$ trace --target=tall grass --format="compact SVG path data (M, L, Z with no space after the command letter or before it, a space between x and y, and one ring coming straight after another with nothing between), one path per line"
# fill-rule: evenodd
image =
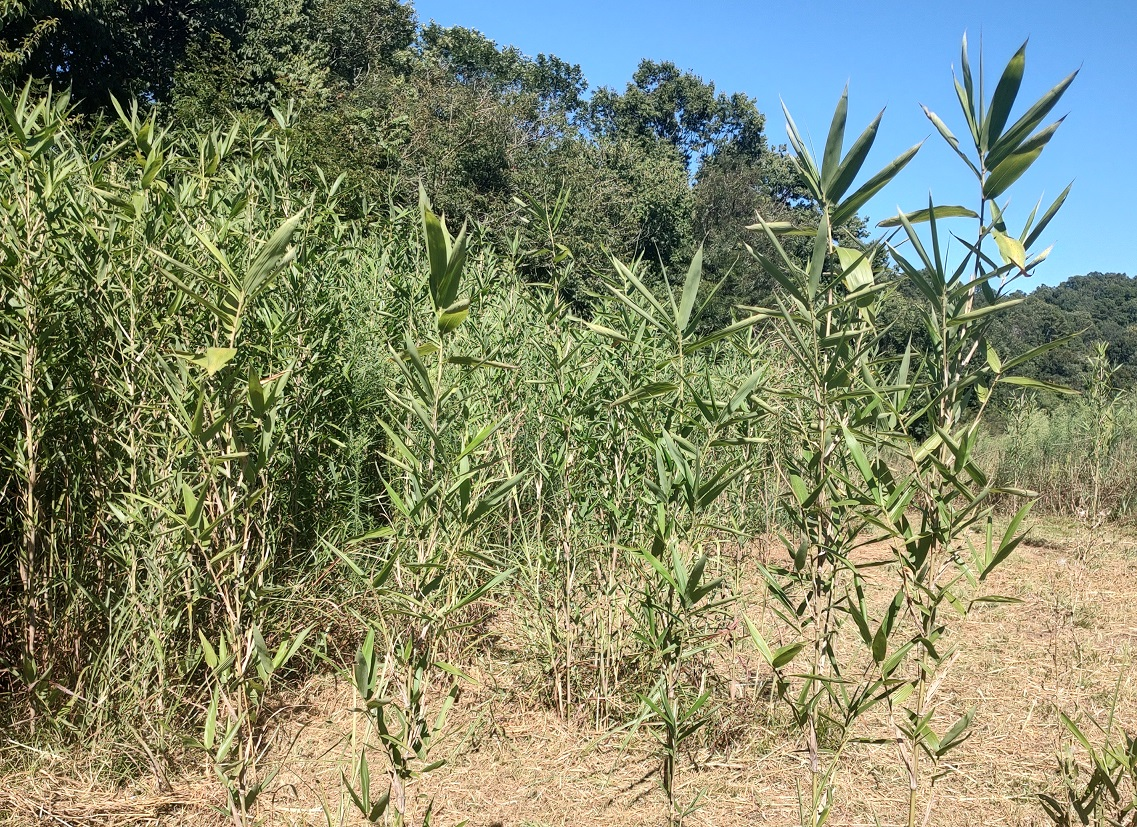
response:
M537 700L571 721L646 728L655 736L671 821L680 822L700 801L680 794L683 747L707 728L726 681L712 668L713 651L742 628L774 676L810 763L802 823L825 824L841 755L864 711L883 703L903 736L899 753L909 775L910 824L939 757L962 740L970 715L940 736L928 729L938 678L951 659L934 645L946 629L940 605L971 606L985 576L1017 545L1024 506L1001 539L991 533L991 498L1001 490L978 468L976 442L990 390L1020 358L988 347L985 319L1005 306L1003 288L1039 261L1024 256L1062 200L1017 240L981 218L975 250L955 271L940 256L932 210L899 216L916 263L890 252L921 294L929 328L942 334L929 352L886 353L881 303L895 282L881 277L877 245L844 237L840 226L907 163L915 149L855 188L878 121L841 158L847 100L842 97L819 168L794 133L797 162L820 204L816 227L757 224L774 252L759 261L782 288L770 309L743 309L717 330L706 313L714 298L696 250L687 271L650 285L637 261L582 275L559 230L568 195L524 206L542 246L493 248L478 226L448 227L423 192L419 205L372 205L358 222L340 217L337 182L297 172L290 110L263 121L236 119L203 133L183 132L132 106L113 123L74 121L65 96L24 91L0 100L3 111L0 348L0 436L8 453L0 471L0 598L14 608L0 623L0 673L10 729L25 738L125 745L139 766L200 759L216 773L233 823L250 823L275 771L263 761L275 725L265 702L322 663L350 671L368 732L343 780L367 820L424 821L407 789L439 763L431 747L465 675L461 662L495 621L524 630L518 666ZM754 535L779 533L787 554L764 569L766 594L757 608L742 603L738 564ZM897 596L887 609L869 611L855 555L870 537L887 541L896 553L880 564ZM808 262L786 255L778 236L787 231L814 237ZM852 619L863 647L845 652L836 645L840 625ZM985 527L986 543L970 549L969 527ZM997 195L979 174L984 211ZM913 223L933 227L930 254ZM980 215L949 207L940 219ZM999 266L982 247L1003 251Z
M523 570L534 603L555 606L558 650L594 622L564 602L607 587L625 549L650 533L640 480L655 461L628 417L609 403L668 371L668 355L645 322L612 296L598 297L587 322L575 317L555 286L525 285L515 274L530 251L496 254L469 229L463 286L469 316L437 343L439 307L432 306L417 209L389 207L365 223L345 224L336 215L337 182L297 179L292 167L288 112L266 122L235 121L202 135L176 133L131 109L113 124L71 121L66 96L31 97L26 91L5 103L4 316L3 430L10 457L3 465L5 598L20 611L4 615L5 688L26 703L14 723L89 732L115 721L174 721L189 712L201 666L194 642L257 627L269 641L316 620L316 645L331 652L342 613L318 609L343 588L344 549L413 545L418 563L466 549L505 554ZM743 340L717 343L689 363L711 391L769 361L769 345ZM552 670L550 694L565 715L584 700L574 686L593 653L573 653ZM669 413L661 408L640 411L640 431L656 427ZM543 601L548 588L559 588L560 603ZM714 462L729 464L732 445Z
M4 497L5 600L20 611L6 614L2 630L6 686L25 700L21 721L35 728L48 721L85 733L123 717L148 726L177 718L188 698L181 688L198 668L186 645L227 617L232 624L259 623L270 595L282 605L312 569L317 537L341 522L354 497L341 452L328 448L353 426L349 380L337 367L343 291L330 280L301 279L311 267L340 274L351 242L336 225L333 187L294 193L288 169L287 128L266 123L236 123L204 135L172 135L133 111L116 124L81 126L68 121L66 97L31 98L6 99L4 240L3 383Z
M1132 391L1122 393L1114 388L1111 380L1114 370L1104 345L1099 345L1092 361L1091 386L1079 397L1045 410L1031 396L1020 396L1007 418L1004 430L989 441L987 463L1006 484L1040 491L1040 507L1053 514L1078 518L1094 524L1129 517L1137 506L1137 409Z

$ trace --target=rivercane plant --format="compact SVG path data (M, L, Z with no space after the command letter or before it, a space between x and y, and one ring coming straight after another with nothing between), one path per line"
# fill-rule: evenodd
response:
M640 602L634 605L636 635L650 654L658 675L651 689L642 695L644 718L658 725L660 731L661 785L668 799L670 822L679 824L698 802L678 803L676 781L681 747L707 723L710 693L702 683L693 695L683 680L685 665L708 647L716 635L707 633L707 624L729 601L722 579L710 577L706 544L713 524L709 518L716 500L741 476L745 468L716 461L719 449L755 440L744 427L765 412L754 396L766 373L761 368L732 387L715 387L700 360L704 349L758 322L753 316L712 332L699 332L699 322L715 290L699 302L703 257L700 249L689 266L678 301L668 288L666 306L625 264L614 262L622 283L610 285L614 297L663 342L658 379L630 390L611 405L626 408L655 472L644 480L650 497L645 510L651 521L650 545L635 550L635 556L647 565ZM619 338L621 334L609 330L605 334Z
M495 479L492 474L503 462L491 449L491 437L503 423L494 421L475 431L469 424L470 410L463 400L462 376L449 373L488 365L500 369L508 367L481 357L462 356L451 349L453 335L469 316L470 298L460 296L467 250L465 228L453 237L420 190L420 210L429 275L428 284L433 331L420 343L408 329L401 350L390 355L403 386L388 392L398 417L380 422L391 446L385 457L389 465L385 483L396 527L382 527L363 540L389 539L372 575L344 552L338 553L357 576L365 578L380 610L379 618L368 620L368 633L356 656L353 679L365 716L386 758L387 790L380 796L372 796L371 767L365 746L360 748L353 767L354 782L343 779L355 806L369 822L390 816L398 826L407 822L413 808L406 791L414 780L442 765L442 760L430 760L430 751L458 694L460 671L441 660L439 652L444 637L460 625L455 616L512 577L513 569L499 570L472 586L462 575L470 562L480 571L493 562L482 552L463 555L463 540L499 511L525 474ZM428 691L446 676L451 686L437 714L428 717ZM376 648L376 624L383 632L384 647ZM420 822L430 823L432 808L427 804Z
M459 669L438 659L437 641L461 610L493 591L512 575L511 571L498 573L470 591L450 598L440 587L441 578L432 567L410 567L418 575L408 580L405 593L392 585L391 575L397 561L393 555L369 579L376 596L382 595L391 615L381 620L380 648L376 648L376 627L370 628L356 653L352 680L361 704L358 710L368 723L364 736L373 735L385 760L386 790L373 795L373 759L369 759L366 745L359 745L353 768L353 781L343 775L343 783L360 814L370 823L410 824L416 811L411 788L416 780L446 764L433 753L436 740L442 735L448 713L458 697L462 680L470 680ZM431 692L442 679L450 684L436 711L430 711ZM427 827L431 822L433 807L428 801L417 822Z
M307 629L281 642L275 652L266 645L261 628L266 576L272 565L272 544L263 525L263 514L273 494L266 478L279 445L279 426L292 369L264 378L250 360L244 372L230 365L239 357L242 326L259 296L296 254L290 243L304 214L298 213L283 224L242 267L233 261L205 234L198 235L218 271L214 276L188 263L167 257L167 276L187 298L208 310L214 317L213 339L200 351L178 354L165 370L171 398L187 401L173 413L189 455L180 481L182 509L173 513L189 544L191 554L200 557L214 585L224 619L218 640L211 641L199 631L201 654L210 673L211 697L200 742L225 785L228 812L237 826L249 823L256 800L269 777L257 777L257 764L264 751L260 711L274 675L285 666L303 644Z
M871 539L873 505L901 512L908 503L904 496L865 484L895 429L884 396L907 394L906 362L893 382L880 355L879 305L888 284L873 267L879 249L837 245L841 227L865 201L897 175L918 150L915 146L848 196L877 134L880 116L863 132L846 155L841 155L848 95L841 96L820 167L814 162L791 119L788 125L798 167L821 207L811 255L803 268L783 250L778 233L793 229L760 221L753 227L767 234L774 257L755 250L754 255L782 288L776 307L764 310L801 378L798 386L780 393L793 442L778 461L790 494L784 514L792 529L784 538L792 565L766 571L775 611L797 640L777 648L768 645L752 622L749 627L756 646L778 677L776 686L803 738L811 780L801 806L801 823L818 827L826 822L832 807L835 775L856 720L896 688L892 676L905 650L885 657L884 646L896 622L896 608L886 613L868 637L879 668L865 672L837 642L843 622L851 616L865 633L873 623L863 602L864 576L853 555ZM791 678L786 673L799 651L807 652L808 664Z
M1063 713L1059 713L1060 721L1072 739L1066 752L1059 757L1058 770L1065 789L1062 796L1040 794L1039 799L1047 816L1056 827L1131 827L1137 823L1137 736L1124 730L1116 719L1118 693L1115 691L1105 725L1094 723L1099 732L1092 740L1075 721ZM1079 748L1085 752L1080 763L1074 749ZM1121 687L1120 675L1116 687Z
M778 306L766 313L803 378L801 389L785 394L798 443L782 464L791 495L786 514L795 531L786 538L793 565L769 574L780 618L805 641L809 665L792 679L786 673L789 649L773 649L752 629L757 646L778 676L778 685L804 738L811 778L809 799L802 802L802 824L824 825L833 807L834 776L859 718L882 702L891 710L896 743L909 780L908 824L915 825L926 760L935 771L941 759L964 739L974 711L965 712L941 735L932 729L940 688L956 652L943 645L948 607L964 615L979 602L982 582L1018 545L1031 502L1022 506L1002 533L994 533L990 502L993 493L1027 496L1027 492L998 491L977 466L974 448L994 384L1032 385L1009 371L1061 341L1004 360L985 337L993 316L1021 300L1003 298L1009 284L1031 272L1046 256L1027 254L1065 199L1066 192L1038 219L1033 211L1020 235L1011 237L997 200L1041 152L1057 125L1033 132L1073 78L1067 78L1004 132L1022 75L1024 52L1015 53L986 111L974 97L964 41L964 83L956 85L975 140L978 162L964 159L980 179L981 210L934 206L881 223L902 228L916 259L887 241L888 253L920 294L930 346L893 356L882 351L878 312L890 279L875 267L882 245L839 239L840 225L899 172L918 148L913 148L847 196L877 132L879 116L842 157L847 100L841 96L820 164L814 161L791 119L788 126L798 168L821 208L812 253L805 268L797 266L778 245L778 233L787 229L758 219L777 256L755 254L783 289ZM961 241L966 251L958 265L947 264L940 221L971 217L980 223L976 241ZM882 614L874 615L865 598L868 571L882 567L896 575L894 595ZM865 657L841 650L839 632L845 620L853 620ZM874 540L890 543L892 557L867 558L857 551ZM927 112L940 132L960 155L959 143L938 117ZM997 264L984 249L984 240L994 240L1003 264ZM932 254L914 225L928 223ZM966 532L978 525L984 538L975 544Z
M1020 232L1012 234L1001 198L1038 157L1062 121L1038 128L1075 78L1074 72L1032 104L1016 122L1010 120L1025 67L1025 44L1010 58L988 103L983 100L984 78L981 63L976 91L964 39L961 54L962 81L955 84L975 153L969 156L941 119L925 108L925 113L974 175L979 189L978 213L959 207L936 207L897 218L916 259L891 245L891 255L923 298L924 321L932 343L923 360L923 386L909 412L894 412L907 438L912 506L888 525L904 546L897 558L903 578L904 607L914 629L910 702L898 711L898 696L892 699L898 747L909 778L908 824L914 825L924 783L934 783L942 757L964 737L973 713L968 711L941 737L930 728L938 702L934 697L954 659L955 652L940 641L947 629L946 611L963 617L978 603L1001 598L981 594L984 581L1013 552L1024 536L1024 522L1037 496L1030 492L998 489L979 468L975 446L995 385L1063 390L1012 374L1014 368L1068 341L1068 336L1019 354L999 354L987 339L995 317L1022 300L1007 296L1012 285L1033 273L1049 252L1032 250L1065 200L1069 186L1039 215L1040 204L1029 213ZM967 253L952 267L941 241L943 219L971 219L977 223L973 243L957 235ZM1027 499L1001 533L993 530L992 497L1000 493ZM930 254L913 225L926 220L931 244ZM967 533L978 528L981 539L975 543ZM930 766L930 776L920 768L922 759Z

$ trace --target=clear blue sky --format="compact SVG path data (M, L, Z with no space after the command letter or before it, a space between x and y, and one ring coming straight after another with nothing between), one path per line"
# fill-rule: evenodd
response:
M981 36L991 89L1013 51L1029 36L1025 77L1014 116L1074 69L1083 70L1052 116L1070 115L1030 172L1015 185L1009 219L1012 229L1023 221L1040 195L1046 206L1073 179L1073 192L1040 246L1055 245L1050 258L1038 269L1038 281L1051 284L1088 271L1137 273L1137 0L1014 0L901 3L896 0L761 2L692 2L688 0L581 0L555 3L526 0L414 0L420 21L475 28L501 45L514 45L528 55L553 54L581 66L590 85L624 88L641 58L669 60L715 84L718 91L748 93L767 116L767 132L772 143L787 142L778 98L785 101L799 127L821 147L841 89L850 82L849 142L883 106L888 108L869 165L877 168L922 138L930 139L897 181L868 206L872 221L894 214L896 205L910 211L926 205L929 190L940 204L975 205L974 180L926 120L917 104L928 104L961 138L966 131L951 82L951 68L958 66L960 37L967 30L973 69L977 68Z

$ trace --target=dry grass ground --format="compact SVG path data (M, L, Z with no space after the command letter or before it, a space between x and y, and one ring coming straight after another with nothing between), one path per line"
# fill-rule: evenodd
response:
M1118 720L1131 731L1137 727L1137 671L1132 666L1137 633L1137 546L1133 532L1044 521L990 584L992 592L1019 598L1021 603L989 604L974 612L958 633L969 641L942 689L944 719L977 705L973 737L952 754L953 764L935 786L930 825L1041 825L1046 823L1035 794L1060 788L1054 757L1066 741L1057 720L1058 709L1087 720L1103 720L1116 695ZM451 762L418 786L419 804L434 797L436 825L454 825L466 818L472 827L551 827L562 825L630 825L666 823L666 812L648 736L604 733L565 721L535 706L504 646L484 658L451 717L445 746ZM142 780L127 789L103 782L105 761L86 766L74 755L32 754L10 743L4 745L11 771L0 777L0 823L14 825L229 824L209 808L221 800L205 768L184 767L176 778ZM759 692L744 692L741 697L723 700L713 730L682 769L680 800L689 800L702 790L703 804L687 823L710 826L797 823L797 782L804 777L802 761L770 700ZM339 783L359 727L349 682L330 677L309 684L278 711L279 731L271 756L280 772L261 801L260 816L270 825L332 825L357 823ZM847 755L832 825L899 824L907 788L892 745L862 746ZM886 735L885 720L865 721L865 736ZM722 672L746 672L748 663L723 661Z

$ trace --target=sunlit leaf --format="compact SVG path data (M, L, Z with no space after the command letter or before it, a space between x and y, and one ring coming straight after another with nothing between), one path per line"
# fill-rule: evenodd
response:
M916 224L930 221L933 215L936 219L949 218L961 218L978 219L979 215L973 210L960 206L936 206L932 208L919 210L903 214L910 224ZM902 222L899 216L894 216L878 223L877 227L888 228L902 226Z
M191 362L204 368L209 376L213 376L230 362L237 355L237 349L228 347L209 347L202 356L190 360Z
M1026 45L1025 41L1012 57L1005 68L996 88L982 128L985 141L988 147L998 140L1008 119L1019 90L1025 68L1025 55Z

